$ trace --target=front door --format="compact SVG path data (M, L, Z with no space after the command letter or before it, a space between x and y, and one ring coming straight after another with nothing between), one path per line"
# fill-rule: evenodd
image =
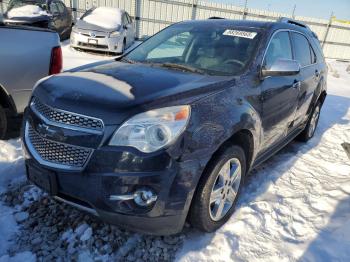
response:
M299 75L293 76L273 76L267 77L262 81L261 88L262 93L261 97L262 101L262 115L263 135L263 139L262 143L263 147L263 151L283 139L292 125L295 116L297 105L297 100L299 92ZM262 65L267 69L271 67L274 62L279 59L293 59L290 37L288 31L279 31L273 35L268 48Z

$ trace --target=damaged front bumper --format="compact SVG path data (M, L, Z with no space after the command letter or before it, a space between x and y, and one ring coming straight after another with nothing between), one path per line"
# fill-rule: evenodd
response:
M179 161L177 157L173 157L165 150L150 154L142 153L133 148L117 147L105 145L94 149L85 166L80 170L69 170L41 161L36 155L36 151L44 150L61 157L53 147L49 138L42 138L40 145L46 144L46 148L33 148L30 139L37 139L33 137L28 137L28 123L32 124L34 129L42 128L36 121L34 112L29 108L26 112L23 138L27 176L29 180L57 199L97 216L105 221L131 230L149 234L160 235L174 234L181 231L185 222L197 181L202 169L198 160ZM137 192L151 192L151 201L145 204L137 200ZM75 137L77 131L71 130L65 130L65 135L73 144L81 139Z

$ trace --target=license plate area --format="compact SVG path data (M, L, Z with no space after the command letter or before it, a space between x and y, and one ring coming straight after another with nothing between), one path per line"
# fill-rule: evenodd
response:
M27 171L28 179L37 186L47 192L51 195L57 195L57 185L56 174L52 171L45 170L39 167L33 166L27 166Z
M88 44L97 45L98 45L98 40L96 39L91 39L89 38L88 40Z

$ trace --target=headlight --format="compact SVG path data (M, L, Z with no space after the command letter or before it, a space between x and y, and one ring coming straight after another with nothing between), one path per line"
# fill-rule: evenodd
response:
M177 139L187 126L190 115L190 106L185 105L183 106L176 106L163 108L149 111L136 115L124 123L114 134L109 144L113 146L127 146L134 147L143 152L148 153L153 152L170 144Z
M119 31L116 31L112 32L108 35L111 37L115 37L120 35L120 32Z

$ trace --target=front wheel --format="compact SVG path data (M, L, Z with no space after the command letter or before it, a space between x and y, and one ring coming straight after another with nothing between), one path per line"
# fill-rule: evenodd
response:
M190 221L192 225L205 232L213 232L223 225L230 217L234 211L234 208L243 182L246 169L246 161L244 152L242 148L238 146L233 146L224 150L223 150L221 154L209 164L200 181L191 206L190 215Z
M320 115L321 108L321 104L322 103L318 102L315 107L311 115L305 128L302 132L298 137L299 140L305 142L306 142L312 138L313 137L317 127Z

